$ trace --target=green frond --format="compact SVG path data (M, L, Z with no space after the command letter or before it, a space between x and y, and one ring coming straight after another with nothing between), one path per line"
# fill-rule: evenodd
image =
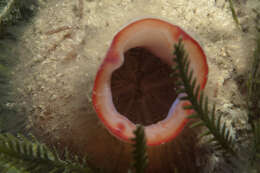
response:
M25 122L26 116L24 115L24 111L21 111L22 108L17 104L13 104L17 102L16 93L16 89L12 84L14 66L19 63L19 58L17 55L16 49L14 47L15 44L17 44L18 38L22 31L22 25L20 30L18 25L22 23L24 25L29 21L36 12L39 0L0 0L0 132L10 132L15 133L23 131L25 126Z
M186 94L181 100L188 100L191 104L189 107L185 106L184 109L192 109L196 112L189 116L189 118L194 118L199 120L195 122L190 126L192 127L205 126L208 130L200 136L205 136L212 135L210 142L214 143L214 147L215 149L223 151L224 154L227 153L234 155L236 155L234 148L234 140L231 135L230 130L226 127L226 123L222 124L221 119L219 115L216 121L215 109L215 105L210 111L208 104L208 98L204 96L203 90L200 93L200 85L196 86L197 81L195 77L193 76L193 72L190 68L190 61L188 60L188 56L184 49L181 38L178 44L175 45L175 49L174 54L176 58L174 60L176 63L176 67L179 71L178 74L181 82L180 91Z
M19 111L18 105L12 103L16 103L16 99L14 95L14 87L11 79L13 78L12 74L15 66L19 61L15 52L13 46L16 42L15 38L12 37L8 35L1 35L1 30L0 32L0 86L0 132L4 132L8 131L9 132L16 133L19 131L23 131L25 124L25 118L27 118L23 115L23 111Z
M134 159L133 166L134 168L136 173L144 173L147 165L148 163L148 157L146 151L146 141L145 134L143 126L139 125L137 125L137 127L135 131L134 130L135 137L131 140L134 142L133 147L134 147L133 154L133 161Z
M228 0L229 2L229 4L232 15L233 18L238 27L240 28L240 26L238 18L236 13L234 7L232 0Z
M5 20L9 14L10 15L11 12L15 4L15 0L6 1L2 0L0 2L1 7L0 8L1 10L0 13L1 11L0 16L0 25L4 22L4 18Z
M91 169L80 163L79 159L75 159L75 157L72 157L74 161L71 160L68 153L66 157L63 161L57 153L52 151L45 145L38 142L32 142L20 134L18 138L8 133L6 134L0 134L0 158L1 162L7 169L15 167L19 170L31 172L31 173L36 172L54 172L52 173L70 172L85 173L92 172Z
M255 169L259 169L259 168L258 164L259 166L260 156L260 120L256 121L254 121L254 125L252 141L252 145L250 152L250 163L252 168Z
M260 158L260 114L259 99L260 95L259 88L260 87L259 80L260 74L259 76L260 55L260 34L258 31L256 38L256 47L253 56L252 63L246 84L247 88L247 104L248 114L247 112L248 118L248 123L250 124L251 128L250 133L251 131L252 137L251 143L252 145L251 152L250 156L251 164L257 167L256 165L258 165Z
M196 128L194 127L204 126L204 122L202 121L196 121L198 122L194 122L194 123L190 125L190 128Z
M258 99L260 95L259 89L258 89L260 86L258 82L259 78L259 72L258 74L259 69L260 59L260 33L258 33L256 40L256 48L254 52L253 60L251 68L250 67L251 71L250 70L249 75L247 81L247 101L248 117L248 121L252 128L252 132L254 129L255 121L259 119L259 103Z
M253 136L253 150L254 158L260 159L259 155L260 157L260 121L256 122L255 121Z
M33 12L32 7L35 7L37 4L37 0L0 0L0 26L4 24L4 25L9 24L13 24L20 20L28 19L32 16Z

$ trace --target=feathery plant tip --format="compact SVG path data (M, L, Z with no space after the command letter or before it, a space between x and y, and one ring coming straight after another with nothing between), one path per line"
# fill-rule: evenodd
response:
M33 16L35 10L39 3L39 0L0 0L0 20L1 30L3 29L3 25L15 24L19 21L21 21L29 19Z
M248 117L248 121L251 126L252 130L254 132L255 124L254 122L259 118L258 111L256 111L260 108L258 107L259 103L259 95L258 88L260 83L258 77L259 79L259 72L258 74L259 69L260 59L260 33L258 33L256 40L256 48L254 52L253 59L253 60L248 77L247 84L246 82L247 88L247 101Z
M255 160L258 159L259 161L260 157L260 121L256 122L255 123L254 134L253 138L254 136L253 141L253 158L251 159Z
M144 173L147 165L148 163L148 158L146 150L147 146L146 145L146 140L145 136L144 127L140 125L137 125L135 132L134 130L135 137L131 140L134 142L133 145L134 149L133 152L133 161L134 159L133 166L134 168L136 173Z
M37 172L50 172L55 173L66 172L70 172L85 173L92 172L89 168L85 167L86 163L81 164L77 157L71 157L67 154L65 154L65 158L63 161L56 152L52 152L47 146L36 141L32 142L23 136L21 134L17 137L7 133L8 134L0 134L0 158L1 164L4 164L4 167L9 168L15 167L19 170L28 171L32 173ZM71 158L76 161L71 161Z
M193 127L204 126L208 129L201 135L201 137L205 136L212 135L210 142L214 145L215 149L223 152L223 154L227 154L236 155L234 148L234 140L229 129L227 127L225 123L223 125L221 122L221 116L216 116L215 111L215 104L211 110L210 110L208 106L208 97L204 96L203 91L200 91L200 85L197 85L197 81L193 74L193 72L189 65L190 65L190 61L188 58L188 54L185 52L183 43L181 38L178 43L173 47L175 48L174 52L175 58L173 59L176 63L176 67L173 67L174 71L174 75L178 75L179 79L178 83L179 87L178 94L182 93L186 94L180 99L183 100L189 101L192 105L185 106L184 109L194 110L195 112L187 118L199 120L190 125Z
M259 106L259 94L260 96L259 89L258 89L260 85L259 78L259 74L260 54L260 34L258 31L256 39L256 46L253 57L252 66L251 66L247 81L247 100L248 118L248 122L251 126L251 133L253 137L252 144L251 159L251 163L252 163L256 162L258 165L257 161L260 160L260 127Z
M241 28L239 22L237 15L237 14L234 7L233 2L232 0L228 0L229 2L230 9L232 14L233 19L238 27Z

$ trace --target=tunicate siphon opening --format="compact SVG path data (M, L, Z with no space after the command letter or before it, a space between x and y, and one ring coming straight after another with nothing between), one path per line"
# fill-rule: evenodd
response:
M124 53L124 62L122 66L113 72L112 77L111 83L112 97L114 105L118 112L126 117L131 121L136 124L148 125L153 124L166 118L170 108L177 96L176 92L175 83L176 79L170 76L172 70L170 66L164 62L158 57L153 54L148 50L144 48L140 47L136 47L129 50Z

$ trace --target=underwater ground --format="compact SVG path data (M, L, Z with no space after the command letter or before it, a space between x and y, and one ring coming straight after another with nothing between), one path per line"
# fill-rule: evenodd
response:
M208 81L204 93L209 96L209 104L216 103L216 113L223 116L222 121L226 123L237 143L245 148L249 147L248 142L244 140L248 135L249 126L248 122L246 102L246 77L250 69L256 44L257 28L259 30L260 0L234 0L233 4L239 20L239 25L237 25L232 15L228 1L222 0L202 0L198 1L182 0L103 0L45 0L40 2L37 7L33 6L32 10L37 11L29 20L21 22L17 25L9 28L8 32L16 38L5 38L4 47L10 49L10 56L14 57L15 64L12 68L10 80L11 86L10 99L5 100L8 109L18 113L10 113L8 124L3 123L3 128L10 132L16 128L25 133L32 132L41 142L62 147L72 147L77 155L81 151L99 155L93 158L98 162L108 165L107 161L99 161L103 158L111 158L103 155L109 147L96 151L102 147L101 143L107 140L109 135L98 120L92 105L91 96L96 73L116 32L131 21L146 17L153 17L163 19L179 26L199 42L206 54L209 68ZM204 137L196 144L201 148L198 153L202 152L201 156L195 157L194 163L200 168L200 172L215 173L246 172L242 165L235 167L229 165L222 155L218 154L205 143ZM111 156L115 161L110 161L112 165L117 165L116 161L120 159L121 155ZM98 136L98 129L103 129L104 135ZM15 121L19 121L20 126L13 125ZM107 150L109 156L113 153ZM89 136L87 140L83 138ZM125 148L121 150L129 150Z

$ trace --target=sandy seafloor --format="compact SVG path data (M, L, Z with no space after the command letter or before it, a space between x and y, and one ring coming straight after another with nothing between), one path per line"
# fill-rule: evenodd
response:
M154 17L164 19L182 28L193 36L202 46L207 57L209 68L208 82L206 88L206 93L209 97L210 103L216 102L218 114L224 115L224 120L233 131L233 135L239 144L246 145L240 142L241 136L245 137L248 126L243 91L243 83L240 79L248 73L255 45L256 24L255 19L256 14L252 9L260 9L260 3L256 0L241 0L234 2L242 29L238 28L233 19L228 3L223 0L141 0L85 0L81 1L75 0L48 0L41 4L39 11L30 24L24 29L24 33L20 38L16 48L19 53L20 61L13 74L17 93L20 96L16 103L26 108L28 115L27 129L36 129L43 136L51 136L58 139L65 129L70 129L72 119L78 118L73 115L73 111L80 109L82 103L88 105L85 111L93 113L93 109L91 105L91 93L95 75L115 33L123 26L133 20L144 17ZM200 172L230 172L231 168L224 164L219 168L217 163L223 161L221 157L209 151L210 158L204 163L199 163L205 168ZM231 171L238 172L244 171L240 169Z

